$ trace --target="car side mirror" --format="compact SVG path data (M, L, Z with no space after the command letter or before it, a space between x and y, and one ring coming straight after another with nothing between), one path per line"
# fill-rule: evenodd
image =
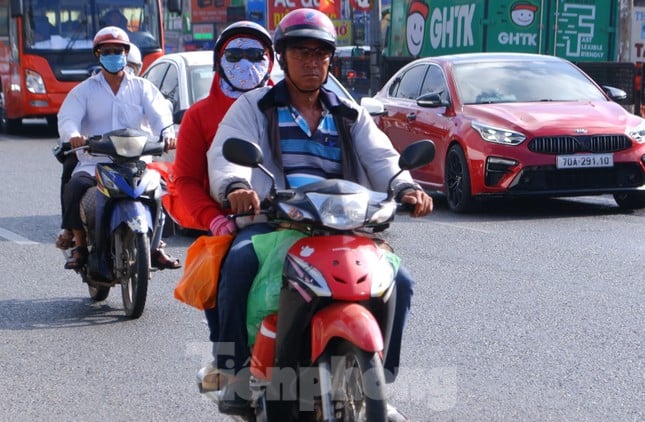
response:
M428 108L432 108L448 106L449 104L448 102L444 101L441 97L439 92L433 92L425 94L418 97L416 100L417 105L421 107Z
M627 93L623 90L615 87L604 85L602 87L603 89L612 100L618 102L626 99L627 97Z

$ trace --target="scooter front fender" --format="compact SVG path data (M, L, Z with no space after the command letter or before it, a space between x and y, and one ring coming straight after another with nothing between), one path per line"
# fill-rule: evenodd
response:
M334 303L318 311L313 317L311 322L312 346L312 363L320 356L331 339L335 337L340 337L354 344L358 347L369 352L382 352L384 347L382 332L374 316L364 307L358 304L346 302L342 303Z
M110 225L111 231L114 231L117 227L123 223L127 224L133 232L145 234L154 227L153 221L150 209L149 207L138 201L119 201L114 206L111 216L111 221Z

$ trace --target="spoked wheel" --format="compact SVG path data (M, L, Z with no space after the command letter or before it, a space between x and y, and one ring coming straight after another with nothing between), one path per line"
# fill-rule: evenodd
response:
M459 145L453 145L448 151L446 158L445 175L446 191L448 204L451 210L458 213L470 212L474 206L474 199L471 193L471 188L470 177L466 159L463 151Z
M333 415L325 415L327 420L335 420L347 422L360 422L371 421L385 422L387 418L387 405L385 391L385 380L382 362L377 353L367 352L344 340L329 346L322 360L330 363L331 379L330 397ZM323 400L323 413L326 407Z
M123 303L126 315L132 319L140 317L143 312L146 300L148 283L150 275L150 249L147 234L135 233L126 228L122 233L122 241L121 256L117 255L115 259L120 259L124 269L127 273L127 277L121 281Z

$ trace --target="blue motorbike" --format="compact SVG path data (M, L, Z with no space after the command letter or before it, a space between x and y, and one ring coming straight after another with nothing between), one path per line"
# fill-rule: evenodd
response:
M96 173L97 186L87 190L81 202L81 218L86 229L89 256L86 265L77 271L88 286L91 299L98 301L106 300L111 288L120 284L125 312L129 318L138 318L144 310L151 271L151 249L158 247L163 226L163 212L161 204L160 174L148 169L146 163L140 159L144 156L161 156L164 151L164 143L141 131L130 129L120 129L89 138L87 144L70 152L83 148L91 154L108 157L111 163L97 164Z

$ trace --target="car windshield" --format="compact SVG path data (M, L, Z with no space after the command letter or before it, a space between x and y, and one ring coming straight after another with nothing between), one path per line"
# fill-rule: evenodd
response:
M458 63L454 65L453 72L456 86L463 104L475 104L554 101L606 101L606 96L573 65L566 62L540 61L539 60L527 61L507 60L509 61L489 61L473 63Z

